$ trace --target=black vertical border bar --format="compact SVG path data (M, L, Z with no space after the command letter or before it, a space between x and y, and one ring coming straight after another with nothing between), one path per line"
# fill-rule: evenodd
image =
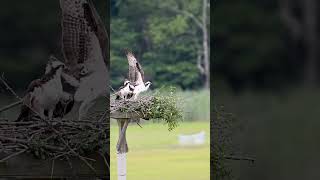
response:
M214 166L213 160L214 142L213 144L214 136L213 127L214 123L213 123L216 119L217 115L216 117L214 102L214 98L215 94L214 89L214 50L214 34L213 36L214 28L214 20L213 16L214 12L215 0L210 0L210 179L213 180L214 178L213 166Z
M103 23L107 32L107 50L106 52L107 60L106 64L108 73L107 72L108 77L108 81L106 89L106 98L105 96L106 104L106 109L105 120L108 124L108 127L105 133L106 133L107 138L106 145L107 152L105 155L106 160L108 164L109 169L106 169L107 173L107 179L102 179L105 180L110 179L110 105L110 56L110 12L111 8L110 4L110 0L97 0L100 2L95 4L97 4L101 5L101 7L97 7L97 9L100 13ZM97 1L95 0L91 0L92 2Z

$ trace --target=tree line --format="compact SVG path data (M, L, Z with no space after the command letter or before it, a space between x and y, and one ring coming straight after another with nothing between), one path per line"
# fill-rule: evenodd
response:
M158 0L153 1L143 0L123 0L121 1L111 0L111 23L110 27L111 33L111 84L116 87L120 85L126 76L128 66L126 58L123 52L123 48L130 48L136 55L140 61L145 71L146 79L153 81L153 87L160 87L168 85L172 85L177 86L183 89L190 89L209 88L210 82L210 38L209 34L210 20L210 2L207 0L169 0L162 1Z
M210 2L206 0L201 1L195 0L174 0L158 1L136 0L112 0L108 1L100 0L94 2L108 29L110 23L110 43L111 85L116 88L122 83L127 71L127 63L122 48L129 48L137 55L145 71L146 79L152 80L154 88L171 85L186 89L198 89L204 87L209 87L209 71L210 47L209 24L210 18L209 14ZM17 3L6 0L0 8L0 20L1 26L0 31L2 35L0 43L0 72L4 72L6 77L10 82L14 82L14 89L24 90L30 81L42 75L46 62L51 54L62 60L63 56L61 52L61 34L59 1L51 1L32 0ZM111 16L107 19L109 11Z

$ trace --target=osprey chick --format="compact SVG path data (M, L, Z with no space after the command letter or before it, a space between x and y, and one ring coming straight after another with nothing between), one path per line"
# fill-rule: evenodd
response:
M32 81L28 87L27 92L23 99L23 103L20 114L17 121L26 120L30 119L36 113L42 117L40 118L45 118L46 116L50 119L52 119L54 110L56 105L60 99L66 98L70 98L63 93L61 81L61 76L64 65L62 62L50 59L46 67L46 71L44 76L40 79ZM45 112L48 114L45 116Z
M134 87L135 86L131 85L130 81L126 80L124 82L124 86L122 86L120 87L118 92L116 94L116 100L124 99L128 99L132 97L133 89L134 91Z

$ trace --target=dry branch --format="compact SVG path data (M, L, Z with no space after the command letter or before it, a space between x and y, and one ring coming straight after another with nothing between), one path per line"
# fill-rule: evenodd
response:
M22 144L29 145L27 144L31 143L26 140L19 139L15 138L6 137L2 136L0 136L0 140L5 141L9 141L15 143L20 143ZM56 151L61 151L65 150L65 148L53 146L51 145L43 145L43 147L49 150Z
M253 158L248 157L234 156L224 156L225 159L234 160L240 160L249 161L253 163L255 162L255 159Z
M17 102L10 104L0 109L0 113L8 110L21 104L22 104L22 101L17 101Z
M24 149L20 151L12 154L0 160L0 163L4 162L11 158L23 153L27 150L25 149Z

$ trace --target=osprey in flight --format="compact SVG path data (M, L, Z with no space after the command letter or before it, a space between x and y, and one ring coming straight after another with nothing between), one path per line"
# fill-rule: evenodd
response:
M135 57L132 52L127 49L125 49L125 51L127 58L129 66L129 70L128 75L130 81L134 86L133 95L134 99L137 99L138 95L142 92L147 91L152 83L149 81L145 83L144 82L144 72L141 65L140 64Z

